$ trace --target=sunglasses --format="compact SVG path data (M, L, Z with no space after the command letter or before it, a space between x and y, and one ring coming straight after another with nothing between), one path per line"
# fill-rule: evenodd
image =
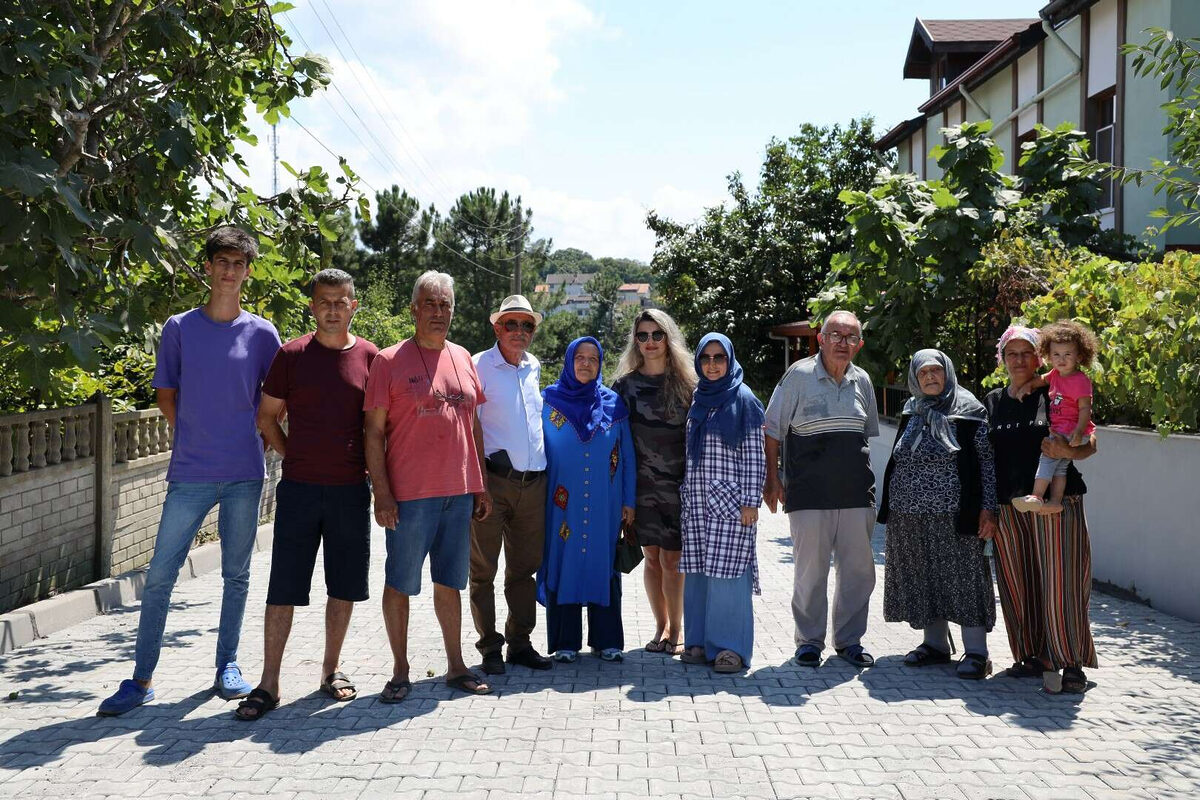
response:
M526 333L532 334L536 328L536 324L531 321L525 320L520 321L509 319L503 323L504 330L508 332L514 332L519 329Z
M719 364L725 364L729 357L724 353L718 353L716 354L702 354L697 358L702 365L710 363Z
M660 342L664 340L666 336L665 332L661 330L656 330L652 332L642 331L636 333L635 336L636 340L641 343L645 343L652 338L654 342Z

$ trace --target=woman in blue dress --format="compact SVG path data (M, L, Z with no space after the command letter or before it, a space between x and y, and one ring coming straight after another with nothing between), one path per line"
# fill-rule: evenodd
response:
M718 333L708 333L700 340L694 360L699 379L687 420L686 469L682 492L682 554L678 568L687 574L684 593L685 650L680 659L686 663L711 664L716 673L736 673L749 667L753 644L752 594L760 594L756 548L757 521L766 474L762 404L744 383L731 340Z
M573 663L582 645L582 609L588 607L588 645L606 661L623 661L624 640L620 606L621 592L620 572L613 567L620 525L633 522L636 493L636 467L626 405L618 395L599 381L604 352L594 337L581 337L568 346L559 380L544 389L543 426L547 461L548 489L544 559L537 577L539 601L547 608L548 647L558 662Z

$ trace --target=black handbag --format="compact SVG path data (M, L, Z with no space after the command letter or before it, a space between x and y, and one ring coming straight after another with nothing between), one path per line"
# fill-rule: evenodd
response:
M644 558L641 548L638 543L634 532L631 526L622 525L617 541L614 562L614 568L625 574L630 574Z

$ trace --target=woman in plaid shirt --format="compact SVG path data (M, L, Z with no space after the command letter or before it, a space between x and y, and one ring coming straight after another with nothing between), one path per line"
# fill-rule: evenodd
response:
M686 663L711 664L715 672L732 673L748 668L753 647L752 594L760 594L756 553L757 520L766 471L763 434L764 408L744 382L729 338L717 333L706 334L699 342L695 362L699 380L687 421L687 466L681 493L683 546L679 569L688 575L684 590L685 651L680 658Z

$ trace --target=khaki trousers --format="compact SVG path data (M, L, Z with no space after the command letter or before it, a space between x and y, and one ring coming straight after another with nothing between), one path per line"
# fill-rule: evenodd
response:
M874 588L876 575L870 541L877 512L872 508L800 510L788 513L793 546L794 570L794 587L792 607L796 628L795 638L797 646L809 644L824 648L827 631L827 587L831 554L836 575L833 610L834 648L839 649L859 643L866 630L870 597Z
M471 613L478 638L476 646L481 654L499 652L507 640L509 653L516 653L530 647L530 636L535 626L537 605L535 575L542 563L545 534L546 475L525 483L489 473L488 486L493 502L492 512L485 521L472 520L469 592ZM504 635L497 632L494 582L502 545L505 559L504 592L508 613Z

